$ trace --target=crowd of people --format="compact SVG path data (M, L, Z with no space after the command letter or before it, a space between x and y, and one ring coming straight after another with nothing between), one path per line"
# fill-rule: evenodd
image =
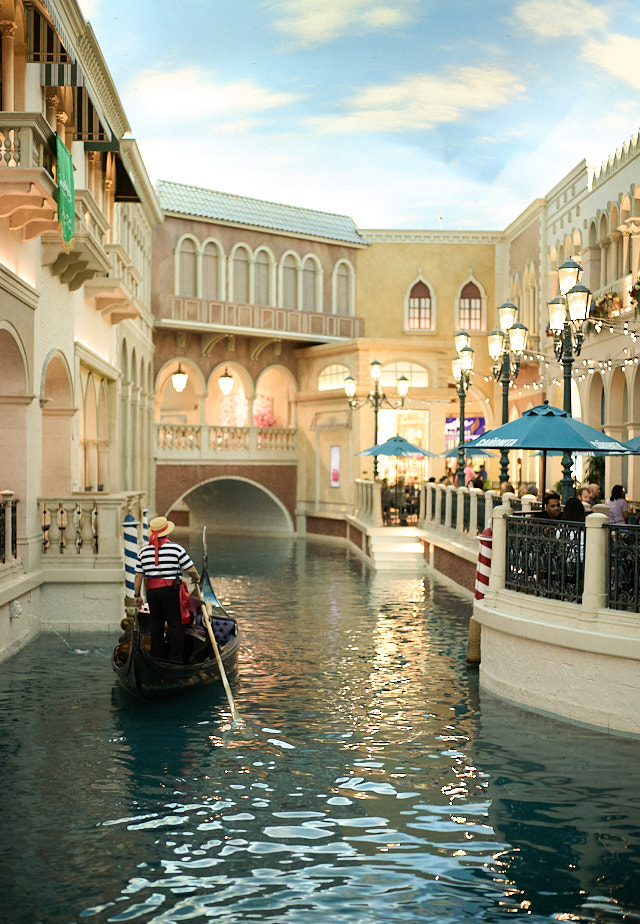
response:
M577 488L575 496L569 498L563 508L560 495L555 491L548 491L542 499L540 517L547 519L561 519L573 522L584 522L585 516L592 511L595 506L601 504L601 486L596 483L589 483ZM464 480L464 486L485 490L492 485L487 479L487 472L483 463L475 470L470 459L465 459L464 469L460 470L447 466L444 475L437 479L432 476L429 480L440 484L461 486ZM609 511L610 524L621 524L629 522L629 509L623 485L617 484L612 487L609 499L604 502ZM520 498L526 495L538 499L538 488L534 483L523 484L516 490L509 481L499 483L499 494L511 493Z

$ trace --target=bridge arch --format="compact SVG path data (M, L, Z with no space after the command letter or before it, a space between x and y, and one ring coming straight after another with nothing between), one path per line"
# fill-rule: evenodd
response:
M175 513L175 522L194 528L208 527L210 532L284 534L294 533L294 523L290 510L277 494L255 479L235 474L221 474L190 487L175 501L167 514L170 519Z

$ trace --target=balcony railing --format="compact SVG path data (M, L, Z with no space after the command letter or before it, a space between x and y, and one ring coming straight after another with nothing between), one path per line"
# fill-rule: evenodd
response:
M54 231L57 227L57 206L55 198L57 187L53 177L52 167L55 136L50 126L40 113L0 112L0 217L8 219L9 228L21 232L24 240L32 240L47 231Z
M137 522L142 523L142 506L144 495L140 492L123 494L81 494L63 497L39 498L38 505L42 534L42 565L48 567L70 566L85 567L91 561L91 567L113 567L122 564L123 538L122 524L127 513L133 514Z
M204 330L216 330L234 333L250 331L263 334L269 334L285 339L308 340L324 342L353 339L363 336L365 323L361 317L327 314L251 304L234 303L176 296L159 296L154 299L153 311L162 325L162 321L173 322L171 326L185 324Z
M156 434L156 459L160 462L183 460L206 462L219 461L295 461L297 456L297 428L259 427L236 427L230 426L157 424L155 428Z

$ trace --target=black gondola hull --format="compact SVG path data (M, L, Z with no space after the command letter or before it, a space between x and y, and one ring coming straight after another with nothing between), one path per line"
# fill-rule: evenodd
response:
M218 682L222 679L216 658L208 639L201 638L197 662L182 665L153 659L147 649L148 642L140 631L138 617L135 617L129 640L119 643L114 650L112 665L120 685L130 693L148 699L153 699L175 695L193 688ZM215 634L222 633L226 640L218 646L225 673L230 676L236 669L240 641L236 622L225 614L212 619Z

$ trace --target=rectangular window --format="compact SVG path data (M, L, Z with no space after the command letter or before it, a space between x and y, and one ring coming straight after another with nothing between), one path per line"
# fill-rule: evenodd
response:
M477 298L461 298L459 308L459 328L462 330L482 330L482 306L481 299Z
M408 318L407 327L411 330L430 330L432 325L431 310L431 303L430 298L418 297L409 297Z

